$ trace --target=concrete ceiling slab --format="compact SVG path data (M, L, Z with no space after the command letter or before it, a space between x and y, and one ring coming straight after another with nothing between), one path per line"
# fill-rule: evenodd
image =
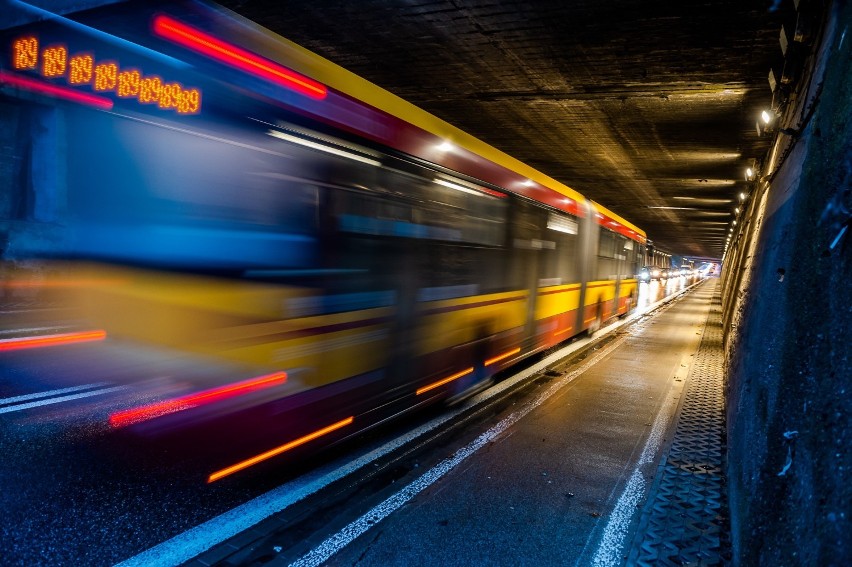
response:
M794 16L793 0L593 0L520 1L516 0L287 0L223 1L224 5L455 125L601 203L644 229L660 249L689 256L720 257L739 193L747 189L744 170L768 151L769 139L758 135L754 125L761 110L769 106L772 95L766 78L771 65L781 60L779 35L782 23Z

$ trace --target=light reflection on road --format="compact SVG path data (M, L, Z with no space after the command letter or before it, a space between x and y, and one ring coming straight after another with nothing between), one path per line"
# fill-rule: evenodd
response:
M667 297L680 291L698 281L700 278L696 276L678 276L665 279L657 280L652 280L649 282L640 282L637 309L641 312L645 311L649 306Z

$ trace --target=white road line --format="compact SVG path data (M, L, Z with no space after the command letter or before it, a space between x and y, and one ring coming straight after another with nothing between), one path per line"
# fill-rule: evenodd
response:
M311 551L290 565L290 567L311 567L320 565L355 539L377 524L445 475L462 462L488 443L495 440L498 436L563 388L622 344L625 339L623 337L615 340L578 368L552 383L548 389L481 435L472 442L428 471L416 480L363 515L323 542Z
M541 361L493 387L474 396L464 404L342 466L336 465L320 468L270 491L149 549L120 563L115 567L156 566L167 567L182 564L214 546L250 528L268 517L285 509L322 489L326 486L359 470L378 459L419 438L455 419L461 414L499 394L583 347L587 340L569 345L546 357Z
M270 491L252 500L172 538L120 563L115 567L156 566L171 566L183 563L202 553L208 549L250 528L268 517L285 509L322 489L326 486L359 470L373 462L454 419L469 409L486 401L580 348L583 344L570 345L547 357L537 364L500 383L496 386L471 398L468 402L342 466L333 465L320 468Z
M34 332L38 332L48 330L61 330L68 329L68 326L49 326L47 327L39 327L20 329L16 329L0 330L0 334L25 334Z
M629 479L610 516L591 564L595 567L615 567L623 564L623 548L631 520L637 512L637 505L646 491L646 483L640 470L645 465L651 463L661 446L670 421L674 418L676 408L684 388L683 380L687 377L692 365L689 354L684 354L679 362L673 379L682 381L679 386L669 388L665 401L655 419L649 436ZM694 344L689 350L697 353L701 340L693 340Z
M36 312L53 311L68 310L68 308L56 307L50 308L28 308L20 309L4 310L0 310L0 314L12 314L27 313Z
M77 386L42 392L0 399L0 405L4 405L33 399L44 398L56 395L65 394L71 392L97 388L109 385L106 383L95 383L85 385Z
M598 548L592 561L593 567L613 567L622 565L622 550L629 525L637 510L637 505L645 491L645 481L640 470L642 466L652 462L662 443L664 434L668 426L671 417L670 404L675 403L671 393L679 390L671 389L666 405L658 414L642 452L628 481L611 514L606 526Z
M69 401L119 391L127 388L123 386L108 388L76 394L47 399L28 403L13 405L0 408L0 414L8 413L16 411Z
M310 472L171 538L117 564L116 567L156 566L167 567L178 565L187 561L315 493L326 486L359 470L382 457L454 419L472 407L480 404L584 347L590 341L582 340L571 344L548 356L538 363L474 396L464 404L360 457L342 466L334 464ZM698 284L695 284L645 308L641 311L601 330L601 336L613 332L622 326L642 317L670 302Z

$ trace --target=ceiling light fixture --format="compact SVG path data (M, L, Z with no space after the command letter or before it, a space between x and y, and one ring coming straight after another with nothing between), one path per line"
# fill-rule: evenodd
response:
M690 196L674 196L673 199L678 200L686 200L698 202L706 204L727 204L731 202L731 199L717 198L692 197Z

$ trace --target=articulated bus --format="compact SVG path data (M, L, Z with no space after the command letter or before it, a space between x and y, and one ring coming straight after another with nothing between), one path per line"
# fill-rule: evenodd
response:
M231 433L236 445L211 468L210 483L295 448L344 438L406 411L476 389L502 369L630 311L637 298L637 273L644 260L645 234L641 229L577 192L320 57L225 10L202 2L142 2L109 4L70 14L55 14L15 1L0 30L0 233L4 300L63 307L66 319L23 337L8 330L0 345L0 366L19 350L61 356L71 348L91 348L90 365L108 350L146 352L145 360L171 356L228 369L203 376L156 372L141 362L120 377L134 392L105 417L112 428L147 433L215 422Z

